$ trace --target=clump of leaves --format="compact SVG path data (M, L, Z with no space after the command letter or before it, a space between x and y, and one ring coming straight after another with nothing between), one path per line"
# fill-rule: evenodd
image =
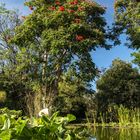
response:
M22 111L18 110L20 111L13 110L9 110L6 106L5 108L0 109L0 116L4 114L8 115L9 116L16 117L17 118L22 115Z
M19 140L39 140L37 139L44 140L67 140L78 140L82 139L83 140L87 137L85 129L81 129L73 128L68 127L68 124L76 119L76 117L70 114L69 113L66 117L62 117L58 116L58 111L51 116L45 116L45 115L40 118L31 118L31 119L24 117L19 117L18 120L17 118L11 115L10 117L8 114L4 114L0 115L0 120L3 125L0 125L0 139L5 140L10 140L12 139L17 140L21 139Z

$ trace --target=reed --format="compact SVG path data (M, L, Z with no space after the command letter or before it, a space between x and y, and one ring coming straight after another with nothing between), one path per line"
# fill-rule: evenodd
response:
M109 126L116 127L114 126L121 127L136 127L140 128L140 108L129 109L123 106L122 105L118 106L115 105L115 106L103 113L102 112L98 113L101 114L96 118L95 119L96 114L93 114L93 120L92 118L93 122L92 125L97 126Z

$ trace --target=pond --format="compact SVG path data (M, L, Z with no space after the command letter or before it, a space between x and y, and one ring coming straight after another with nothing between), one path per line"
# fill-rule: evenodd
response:
M89 139L92 140L140 140L140 127L139 129L129 128L120 128L104 127L97 127L93 128L93 137Z

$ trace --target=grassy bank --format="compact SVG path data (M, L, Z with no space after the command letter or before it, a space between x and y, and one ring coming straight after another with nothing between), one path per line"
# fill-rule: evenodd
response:
M122 106L114 106L110 108L109 107L108 111L107 111L103 113L99 113L99 116L96 115L98 114L93 114L92 118L87 117L86 120L86 124L85 122L77 124L73 124L76 126L83 126L92 127L96 126L109 127L116 127L127 128L125 127L130 128L140 128L140 108L129 109Z

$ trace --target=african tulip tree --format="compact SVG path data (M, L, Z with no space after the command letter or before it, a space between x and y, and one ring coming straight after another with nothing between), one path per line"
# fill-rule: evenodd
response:
M14 37L10 42L20 46L20 50L25 50L23 56L23 60L20 61L19 65L24 65L24 61L28 59L27 65L32 69L29 73L34 71L31 81L35 81L42 96L42 103L43 107L46 107L47 99L46 97L50 97L49 102L58 95L58 83L62 80L61 78L62 74L72 69L74 71L71 77L74 75L83 80L89 83L95 77L96 73L96 68L91 58L90 52L94 50L98 47L103 47L108 49L110 46L106 44L107 34L105 29L106 23L102 16L105 12L105 9L96 3L86 0L62 0L58 1L52 0L31 0L25 3L33 13L23 18L23 24L16 28L16 32ZM28 79L30 75L26 78Z

